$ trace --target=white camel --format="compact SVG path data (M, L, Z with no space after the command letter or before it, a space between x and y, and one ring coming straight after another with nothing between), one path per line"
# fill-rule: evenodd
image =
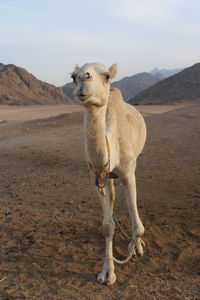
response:
M111 79L116 75L117 68L115 63L108 70L103 64L97 63L88 63L80 67L77 65L72 75L75 86L74 92L78 102L86 108L85 113L85 143L86 157L92 178L96 187L101 203L103 211L103 225L106 242L105 259L102 270L97 277L97 281L102 284L112 285L116 280L116 276L114 272L114 261L120 262L113 257L113 237L115 228L115 224L113 218L113 209L115 198L114 178L118 177L121 181L124 187L127 202L132 223L132 241L129 248L140 256L142 256L144 243L141 238L144 233L144 227L140 219L138 212L136 198L136 186L135 175L136 161L143 148L146 137L146 128L144 120L140 113L132 106L124 102L120 91L115 88L110 88Z

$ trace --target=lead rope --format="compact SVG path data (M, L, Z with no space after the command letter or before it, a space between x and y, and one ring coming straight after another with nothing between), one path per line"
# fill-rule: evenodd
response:
M132 246L130 251L129 254L126 259L122 260L120 260L116 258L113 256L113 261L117 263L122 265L130 261L130 260L134 255L135 257L136 251L135 253L135 248L136 247Z
M118 219L118 218L114 212L113 213L113 218L116 223L118 226L121 232L124 236L125 237L129 240L131 241L132 239L132 237L131 237L127 234L125 230L121 225Z
M99 189L101 194L105 197L105 189L108 182L110 171L110 146L108 141L107 136L105 136L106 140L106 144L108 155L108 160L101 170L97 170L93 168L91 163L89 161L89 166L91 181L94 182L94 176L92 176L92 172L95 176L95 184ZM130 244L129 254L124 260L120 260L116 258L113 255L113 261L121 265L126 263L136 254L135 249L136 248L133 242L131 243ZM127 239L131 241L133 239L129 236L128 236L124 229L122 227L118 220L118 219L114 213L113 212L113 217L118 226L122 233ZM104 175L105 177L103 181L103 179ZM108 169L107 171L106 173L106 169Z
M130 245L129 254L124 260L120 260L116 258L113 255L113 261L119 264L121 264L121 265L126 263L129 262L132 257L136 255L134 243L133 242L128 245ZM118 226L122 234L130 241L132 241L132 239L125 231L121 225L116 215L113 212L113 216L114 220Z

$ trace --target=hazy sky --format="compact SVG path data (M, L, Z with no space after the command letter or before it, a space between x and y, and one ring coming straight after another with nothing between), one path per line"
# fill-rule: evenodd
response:
M186 67L200 61L200 0L92 0L17 0L0 0L0 62L5 64L12 63L25 68L39 79L60 86L71 80L69 74L73 69L76 63L81 63L99 61L109 66L114 62L118 63L118 74L117 79L140 72L149 71L155 67L162 68L173 68Z

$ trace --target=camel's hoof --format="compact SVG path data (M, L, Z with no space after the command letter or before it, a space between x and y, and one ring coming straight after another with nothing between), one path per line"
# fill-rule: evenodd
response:
M136 256L135 245L135 244L132 240L128 245L128 251L129 253L133 251L133 256Z
M141 243L143 247L144 249L146 245L144 241L140 238Z
M131 250L132 252L133 247L135 250L133 255L137 255L136 254L140 257L142 257L144 254L144 249L143 249L145 246L145 244L143 240L140 237L135 240L137 241L131 241L128 246L129 253Z
M108 274L103 271L102 272L98 274L97 278L97 282L100 284L104 284L109 286L110 285L114 284L116 280L116 276L115 273Z
M136 252L139 257L142 257L144 254L144 249L142 249L146 246L145 245L144 241L140 238L139 237L136 243Z
M112 273L111 276L109 275L105 283L105 284L109 286L115 283L116 281L116 277L115 273Z
M102 283L103 285L105 281L101 278L99 280L97 277L97 282L102 285Z
M98 274L97 278L97 282L100 284L104 284L106 280L106 272L102 271L102 272Z

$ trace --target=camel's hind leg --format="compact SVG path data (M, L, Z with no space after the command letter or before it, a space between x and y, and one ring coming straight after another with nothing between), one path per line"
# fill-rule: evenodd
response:
M125 195L127 202L131 219L132 225L132 241L129 246L132 247L130 248L135 247L136 253L140 256L144 255L143 254L144 241L140 238L143 236L144 232L144 227L140 219L137 206L136 191L135 165L131 174L127 179L123 180L123 182L125 190Z
M106 243L105 255L105 259L101 273L100 272L97 278L97 281L102 284L104 283L108 285L109 285L113 284L116 280L116 276L114 272L113 251L113 237L115 228L115 224L112 216L112 212L114 203L114 192L113 194L114 188L113 183L114 182L110 183L106 186L106 194L104 197L103 195L99 193L99 196L101 203L103 211L103 226Z

